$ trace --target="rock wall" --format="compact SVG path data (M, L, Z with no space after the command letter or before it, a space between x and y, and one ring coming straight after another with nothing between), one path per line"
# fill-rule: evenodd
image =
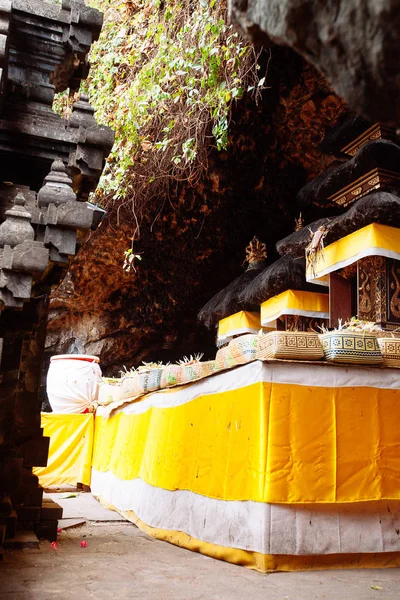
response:
M72 264L67 279L52 295L46 353L82 352L100 355L103 371L113 375L125 366L137 365L143 360L175 360L185 354L202 351L208 356L215 355L214 334L197 325L196 315L200 307L217 291L241 273L245 247L254 234L267 243L271 261L275 258L274 243L292 230L298 212L295 197L298 190L305 182L326 168L333 159L320 153L317 147L328 127L336 121L345 108L319 74L292 51L276 48L264 58L268 65L267 88L257 106L252 99L238 101L232 119L229 152L211 154L206 176L196 188L181 187L171 190L169 198L160 198L149 210L134 250L143 259L136 263L136 272L126 273L122 270L123 252L130 247L133 226L126 213L117 224L117 213L111 213L99 229L86 243ZM313 215L305 216L310 221Z
M400 115L400 63L398 59L398 50L400 42L400 19L399 2L391 0L331 0L323 2L318 0L229 0L231 17L249 37L266 45L277 44L292 48L323 73L337 94L345 100L353 110L375 122L380 121L397 126Z

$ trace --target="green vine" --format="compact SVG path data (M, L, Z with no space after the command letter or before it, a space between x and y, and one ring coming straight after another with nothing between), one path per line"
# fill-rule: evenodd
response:
M225 1L205 0L89 0L89 4L105 12L105 20L100 40L93 48L90 56L91 70L85 86L95 110L97 121L108 125L116 132L116 141L100 184L99 193L108 209L117 208L124 215L133 215L135 224L134 238L138 237L142 218L150 202L165 196L173 182L185 181L196 184L206 168L210 148L225 150L228 145L229 123L232 103L247 93L257 94L264 82L257 77L257 58L252 47L248 46L227 22L227 10ZM65 107L65 98L58 98L58 106Z

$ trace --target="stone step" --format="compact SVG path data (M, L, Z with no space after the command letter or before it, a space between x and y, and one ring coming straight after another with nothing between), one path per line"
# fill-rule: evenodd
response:
M15 507L18 516L18 520L22 521L39 522L41 517L41 506L28 506L20 505Z
M0 501L0 515L3 516L7 516L11 514L12 508L12 504L10 498L7 496L3 496L3 497Z
M19 445L19 449L20 453L23 458L23 466L28 468L37 467L43 467L47 466L49 444L50 438L48 437L43 437L43 429L41 429L39 433Z
M20 484L20 475L22 464L22 458L6 458L0 462L0 492L6 493L10 493L16 491Z
M39 541L37 537L33 531L19 531L14 537L10 539L6 539L3 545L5 549L21 549L28 548L39 549Z
M58 504L49 498L44 498L42 503L41 514L41 521L44 520L48 521L49 520L58 520L62 518L63 514L63 508Z
M15 537L16 533L17 525L17 514L15 510L13 510L9 516L7 521L6 524L6 539Z
M38 506L41 507L43 495L43 488L40 486L29 487L25 487L21 486L21 487L17 492L13 494L13 501L14 505Z
M0 516L0 527L3 526L5 527L5 537L8 538L14 537L16 532L17 519L17 515L15 510L12 510L10 514L6 516Z
M6 525L0 523L0 545L2 545L5 539L6 531Z
M35 529L36 536L40 539L45 539L51 542L57 541L57 537L58 521L56 520L41 520L40 523L36 524Z

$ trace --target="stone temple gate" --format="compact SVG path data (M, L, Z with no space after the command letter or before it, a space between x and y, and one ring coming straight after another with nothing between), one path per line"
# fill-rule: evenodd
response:
M87 203L89 193L95 190L114 139L111 129L97 125L87 97L82 94L67 121L52 111L54 94L66 90L77 91L89 68L87 57L92 43L98 39L102 25L102 13L86 6L83 0L62 0L62 5L50 4L41 0L0 0L0 356L0 546L14 537L17 525L23 529L33 529L42 536L52 535L56 522L42 508L42 491L31 467L46 465L49 439L44 437L40 424L40 402L38 393L46 330L49 294L52 286L61 280L67 270L69 258L75 254L86 232L95 228L100 219L100 211L93 205Z

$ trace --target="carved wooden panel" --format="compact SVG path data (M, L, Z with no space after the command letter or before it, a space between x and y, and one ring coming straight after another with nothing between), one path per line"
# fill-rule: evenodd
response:
M398 187L400 183L400 175L397 173L390 170L378 167L371 170L367 173L327 198L328 200L334 202L340 206L347 207L357 200L376 189L385 188L389 186Z
M373 125L368 129L340 150L350 156L355 156L359 149L367 143L371 141L379 139L396 140L396 135L394 130L386 127L379 123Z
M387 321L391 322L400 323L400 261L392 259L386 259L387 263Z
M294 331L301 331L310 332L314 331L321 334L321 328L323 325L328 326L327 320L317 318L313 318L301 316L291 315L283 315L278 319L277 326L277 330Z
M386 297L386 258L378 256L373 256L362 259L357 263L358 271L358 308L357 313L359 318L364 320L376 322L383 322L387 320Z

